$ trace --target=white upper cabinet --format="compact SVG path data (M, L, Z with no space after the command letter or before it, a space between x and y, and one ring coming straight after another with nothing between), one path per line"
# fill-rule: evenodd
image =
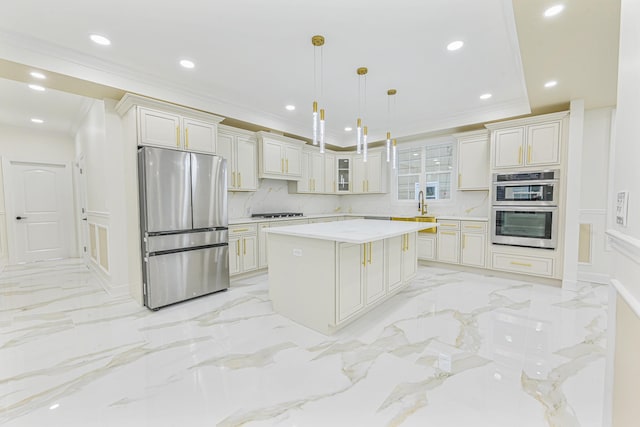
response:
M561 153L564 127L568 116L568 112L562 112L530 118L492 124L486 126L492 133L492 165L494 169L559 165L561 161Z
M131 94L126 94L116 106L116 110L123 116L127 114L135 115L137 133L136 138L137 145L144 145L155 146L206 153L216 153L217 127L222 118L211 114Z
M337 193L337 185L336 158L334 154L326 153L324 159L324 191L327 193Z
M306 142L297 140L279 135L265 132L258 132L259 144L259 177L263 178L293 180L298 180L302 179L302 148Z
M489 161L489 133L487 130L477 131L454 135L458 141L458 190L488 190L490 182Z
M387 176L388 165L386 162L386 157L383 159L382 151L369 151L366 163L362 155L354 155L352 168L353 176L353 193L383 193L387 191Z
M227 186L229 191L256 191L258 186L257 171L257 140L251 132L244 131L225 126L220 125L218 136L217 153L227 160Z
M302 178L295 183L297 192L302 193L326 193L324 176L325 170L326 154L320 154L319 150L305 147L302 153L302 165L301 172Z

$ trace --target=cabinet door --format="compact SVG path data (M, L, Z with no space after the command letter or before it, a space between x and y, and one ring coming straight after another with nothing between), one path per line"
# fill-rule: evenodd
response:
M308 163L311 172L309 176L312 186L311 191L316 193L320 193L325 192L324 183L324 162L325 160L324 155L317 152L309 153L309 158Z
M264 139L262 143L262 166L264 174L269 174L284 175L285 171L285 166L282 143L275 141Z
M238 274L240 271L240 238L235 238L230 236L229 241L229 271L230 275Z
M285 172L286 175L294 177L302 177L302 148L297 146L288 145L284 145Z
M181 120L180 116L144 108L139 108L139 144L144 145L151 145L174 148L182 148L181 127Z
M307 193L312 191L312 170L311 172L312 164L310 158L312 154L307 151L303 151L302 156L302 165L303 163L302 172L302 177L297 183L297 192L302 193Z
M381 298L386 294L386 290L384 274L384 240L380 240L374 242L366 243L366 259L365 278L366 300L366 304L369 304Z
M479 233L466 233L462 232L462 243L461 264L485 268L485 258L486 238L485 234Z
M351 157L337 157L337 193L343 193L350 192L351 190L352 175L351 172Z
M325 154L324 165L324 192L329 193L333 193L337 192L336 181L336 159L334 155L330 154Z
M459 263L459 249L460 231L438 231L437 256L438 261L453 263Z
M516 128L512 128L496 130L494 136L494 168L505 168L519 166L523 164L524 127L518 127Z
M337 323L345 320L360 310L364 307L364 300L362 278L364 252L364 245L344 243L339 243L339 265L337 293Z
M227 160L227 188L231 190L236 188L236 174L234 160L235 162L235 157L233 153L234 143L234 136L224 133L220 133L217 138L217 148L216 153Z
M240 135L236 137L236 151L237 155L236 160L236 179L237 189L254 191L257 190L258 185L257 180L257 167L256 140L252 138Z
M258 268L264 268L268 266L267 243L268 236L264 230L270 227L268 223L262 223L258 225Z
M488 138L477 139L460 141L458 147L458 190L475 190L488 189L490 180Z
M435 260L436 250L436 239L435 235L426 236L425 233L419 233L418 236L417 242L418 260Z
M216 153L216 147L217 125L214 124L186 118L183 120L184 134L184 146L187 150L206 153Z
M385 247L387 263L387 272L386 276L387 280L387 287L390 292L402 284L402 265L404 240L404 236L397 236L385 240Z
M382 156L381 152L368 153L368 160L366 164L366 183L365 187L367 192L374 193L379 193L384 191L383 186L383 178L387 175L383 173Z
M242 248L240 248L242 260L242 271L247 271L254 270L258 268L257 246L257 235L250 235L242 237Z
M405 248L403 254L403 283L413 278L417 272L417 254L416 233L409 233L404 235L405 243Z
M363 160L362 156L358 155L353 157L352 167L353 177L353 186L352 193L362 193L366 192L366 165Z
M547 165L560 163L560 133L561 127L559 121L547 123L527 126L527 156L526 161L527 165Z

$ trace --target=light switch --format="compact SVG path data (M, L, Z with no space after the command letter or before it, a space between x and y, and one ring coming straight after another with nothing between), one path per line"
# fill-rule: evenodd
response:
M626 227L627 223L627 216L629 191L621 191L617 193L616 206L616 223Z
M292 252L293 256L300 257L301 257L303 252L302 249L295 248Z

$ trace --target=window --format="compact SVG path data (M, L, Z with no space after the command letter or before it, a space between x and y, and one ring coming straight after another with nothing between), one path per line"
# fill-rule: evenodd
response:
M453 141L444 143L432 144L398 151L397 196L399 200L417 200L419 191L423 190L426 200L447 200L451 198L451 187L453 168Z

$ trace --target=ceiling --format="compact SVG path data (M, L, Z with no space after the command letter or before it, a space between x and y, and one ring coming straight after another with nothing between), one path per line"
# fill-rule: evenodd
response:
M231 117L227 122L311 138L311 106L315 93L326 110L328 144L344 148L355 144L354 132L344 132L345 125L354 127L358 112L358 86L366 87L366 100L362 95L360 111L373 141L383 139L388 129L398 138L453 129L458 130L509 117L566 109L571 99L584 99L587 109L615 105L620 1L616 0L484 0L398 0L392 3L366 0L327 0L321 3L304 0L218 0L214 2L187 0L177 3L146 0L98 2L79 0L40 1L22 0L3 10L0 20L0 113L0 122L29 125L29 118L41 115L51 130L73 132L88 105L81 96L119 98L126 90ZM322 51L322 94L314 92L314 51L310 36L322 34L327 39ZM41 69L49 77L40 84L55 89L35 94L23 82L34 82L28 72ZM543 18L544 9L559 2L565 5L565 11L552 18ZM87 38L92 32L110 37L111 46L97 46ZM463 48L452 53L445 48L453 40L464 40ZM177 65L184 58L194 61L197 66L189 71ZM363 65L370 69L365 81L358 78L355 70ZM398 89L390 108L386 90ZM557 79L557 87L545 89L543 83ZM493 94L487 101L478 98L483 93ZM284 109L288 103L298 107L292 112Z

